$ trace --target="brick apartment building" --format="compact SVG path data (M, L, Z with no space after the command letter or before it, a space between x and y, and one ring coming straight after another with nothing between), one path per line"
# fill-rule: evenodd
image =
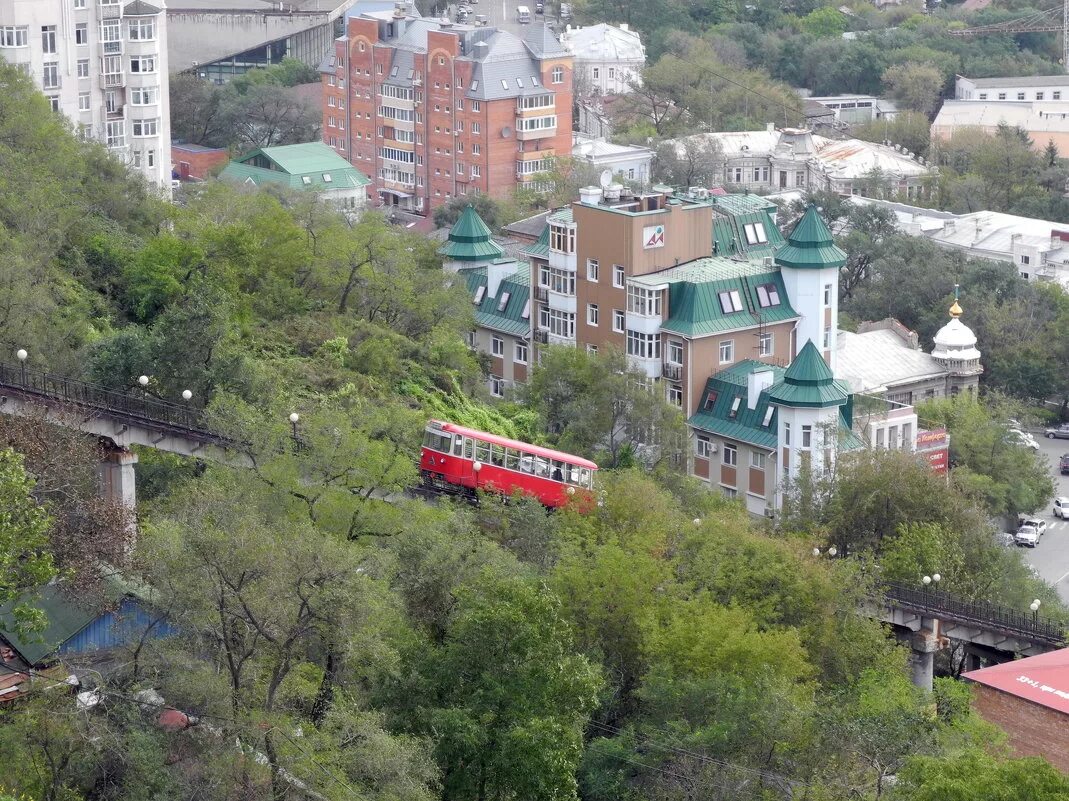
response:
M321 68L324 87L323 140L372 179L373 203L425 214L457 196L481 192L505 196L518 184L531 181L546 170L552 157L570 155L572 140L572 57L543 23L529 25L522 38L491 27L465 25L420 17L412 7L399 2L393 11L371 12L348 18L346 33L336 41L334 53Z

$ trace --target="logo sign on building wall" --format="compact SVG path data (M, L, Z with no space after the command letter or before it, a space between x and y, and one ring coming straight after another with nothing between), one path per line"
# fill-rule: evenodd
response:
M665 230L664 225L656 225L654 226L648 226L643 229L643 248L648 249L664 247L665 241Z

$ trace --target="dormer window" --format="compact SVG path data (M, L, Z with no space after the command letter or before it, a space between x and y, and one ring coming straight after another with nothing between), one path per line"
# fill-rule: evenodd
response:
M323 173L322 176L322 180L326 183L330 183L332 182L332 178L331 174L327 173Z
M479 286L476 291L475 295L473 299L473 304L480 305L485 295L486 290L486 286Z
M311 176L304 175L306 176L302 176L302 183L305 185L311 185L312 181L310 177Z
M718 398L718 390L710 390L707 394L704 404L704 409L707 411L713 408Z
M718 293L719 302L723 313L728 314L741 311L743 307L740 294L737 290L723 291Z
M768 238L763 223L759 222L749 223L744 225L744 233L747 243L751 245L764 244L768 242Z
M775 406L769 405L766 410L762 423L762 427L768 428L770 424L775 410Z
M759 304L762 308L767 308L780 305L780 297L778 293L778 287L774 284L764 284L756 287Z
M737 396L733 399L729 415L729 419L736 419L739 409L741 405L741 396Z
M499 313L504 311L509 301L510 297L510 292L502 292L498 305L497 310Z
M391 77L396 77L398 73L398 65L397 67L396 65L392 67L390 74Z

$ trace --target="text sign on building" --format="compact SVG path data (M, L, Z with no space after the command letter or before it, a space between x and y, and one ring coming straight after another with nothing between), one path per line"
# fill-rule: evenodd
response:
M665 241L665 230L664 225L656 225L643 228L643 248L648 249L664 247Z
M916 439L916 452L924 458L935 473L942 475L947 473L949 462L948 452L949 446L949 437L946 427L924 431L918 431Z

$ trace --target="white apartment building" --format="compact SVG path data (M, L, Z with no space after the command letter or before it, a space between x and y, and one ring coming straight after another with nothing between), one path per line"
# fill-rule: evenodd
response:
M29 74L57 112L65 114L84 137L97 139L156 186L170 188L171 173L166 20L163 0L123 2L116 0L0 0L0 57Z
M970 78L960 75L956 76L955 87L955 100L990 101L1069 101L1069 73L1057 75L984 78Z

